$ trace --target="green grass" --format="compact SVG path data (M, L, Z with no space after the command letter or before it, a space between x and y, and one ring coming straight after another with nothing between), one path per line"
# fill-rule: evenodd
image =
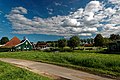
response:
M90 51L83 51L67 52L60 52L56 53L48 52L49 53L45 52L31 51L29 52L8 52L0 53L0 57L9 58L28 59L26 60L29 60L40 61L54 64L70 67L86 71L99 74L105 75L109 75L113 76L118 77L120 76L120 55L116 54L105 54L95 53L94 51L88 52Z
M5 63L0 61L0 80L53 80L46 77L41 76L37 74L31 72L23 69L21 68L16 67L11 65L12 64Z

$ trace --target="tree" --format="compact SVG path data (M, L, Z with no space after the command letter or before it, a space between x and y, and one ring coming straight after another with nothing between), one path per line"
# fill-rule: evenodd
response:
M50 46L52 47L55 47L55 43L53 42L52 41Z
M2 45L8 42L9 41L8 37L2 37L0 41L0 42Z
M95 38L94 39L94 45L96 46L100 46L101 48L104 44L104 39L102 35L101 34L97 34Z
M51 41L50 44L50 46L56 48L54 47L58 47L58 41Z
M89 38L86 40L88 44L91 44L91 40Z
M120 35L118 34L111 34L110 36L110 40L113 40L111 41L115 40L119 40L120 39Z
M112 41L108 38L104 38L104 46L108 46L108 44Z
M80 45L80 40L78 36L75 36L71 37L68 41L68 46L73 49L78 46Z
M90 38L91 45L92 44L94 43L94 39L92 38Z
M65 39L61 39L59 40L58 41L58 47L63 49L67 44L67 40Z
M83 39L84 44L86 44L87 40L85 39Z

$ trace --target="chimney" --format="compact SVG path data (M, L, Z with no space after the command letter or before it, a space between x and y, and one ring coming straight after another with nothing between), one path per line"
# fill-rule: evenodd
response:
M26 40L26 37L24 35L23 40Z

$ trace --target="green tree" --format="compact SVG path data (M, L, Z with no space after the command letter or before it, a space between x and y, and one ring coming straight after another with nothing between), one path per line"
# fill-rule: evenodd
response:
M101 48L104 44L104 39L102 35L101 34L97 34L95 38L94 39L94 44L96 47L100 46Z
M0 42L2 45L8 42L9 41L8 37L2 37L0 41Z
M108 44L112 41L108 38L104 38L104 46L108 46Z
M87 42L89 45L91 42L91 41L88 37Z
M115 40L119 40L120 39L120 35L118 34L111 34L110 36L110 40L113 40L111 41Z
M58 41L58 47L63 49L67 44L67 40L65 39L61 39L59 40Z
M80 44L80 40L78 36L75 36L71 37L68 41L68 46L73 49L76 47L78 47Z
M51 47L55 47L55 42L51 42L51 46L50 44Z

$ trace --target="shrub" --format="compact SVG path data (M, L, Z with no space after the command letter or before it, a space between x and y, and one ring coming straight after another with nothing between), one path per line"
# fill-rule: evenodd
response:
M65 49L60 49L60 52L72 52L73 50L69 48L63 48Z
M11 50L11 48L0 48L0 52L7 52Z

